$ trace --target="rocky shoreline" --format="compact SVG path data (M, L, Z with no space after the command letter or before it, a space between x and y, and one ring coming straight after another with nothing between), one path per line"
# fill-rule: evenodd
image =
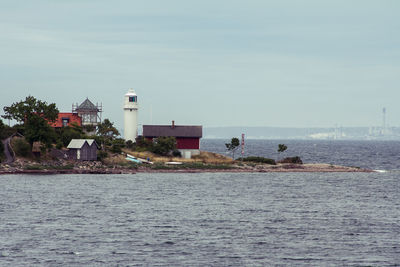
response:
M283 164L271 165L261 164L252 166L248 165L241 165L235 164L228 167L216 168L211 167L207 168L184 168L177 166L173 167L163 166L156 168L148 165L135 168L130 168L118 166L105 166L98 162L80 162L73 165L57 165L41 164L29 165L23 164L16 166L4 164L0 166L0 174L30 174L34 175L59 174L124 174L147 173L206 173L225 173L229 172L236 173L255 173L278 172L307 172L311 173L320 172L373 172L372 170L359 168L327 164Z

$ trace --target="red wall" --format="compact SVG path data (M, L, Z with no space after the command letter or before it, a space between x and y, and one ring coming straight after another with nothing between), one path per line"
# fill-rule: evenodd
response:
M182 138L178 137L176 138L177 144L177 149L200 149L200 138ZM152 138L146 137L146 139L151 141L154 139Z
M200 147L200 139L198 138L177 138L177 149L199 149Z

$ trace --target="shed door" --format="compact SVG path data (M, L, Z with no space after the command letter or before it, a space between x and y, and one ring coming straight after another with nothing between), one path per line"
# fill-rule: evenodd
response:
M77 152L77 158L79 161L80 157L80 149L78 149Z

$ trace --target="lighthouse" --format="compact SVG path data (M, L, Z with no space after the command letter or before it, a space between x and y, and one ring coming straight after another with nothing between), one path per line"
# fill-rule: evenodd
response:
M125 94L124 99L124 107L123 105L124 113L124 137L125 141L132 140L130 141L135 142L138 134L138 119L137 121L138 111L137 96L134 90L132 89L131 89Z

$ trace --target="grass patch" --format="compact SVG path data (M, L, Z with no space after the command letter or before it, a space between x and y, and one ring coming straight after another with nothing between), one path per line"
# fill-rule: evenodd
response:
M37 165L37 164L35 165L27 165L23 168L26 170L44 170L45 168L45 167L41 165Z
M74 165L72 164L69 164L65 165L49 165L44 168L56 170L60 170L73 169L74 167Z

